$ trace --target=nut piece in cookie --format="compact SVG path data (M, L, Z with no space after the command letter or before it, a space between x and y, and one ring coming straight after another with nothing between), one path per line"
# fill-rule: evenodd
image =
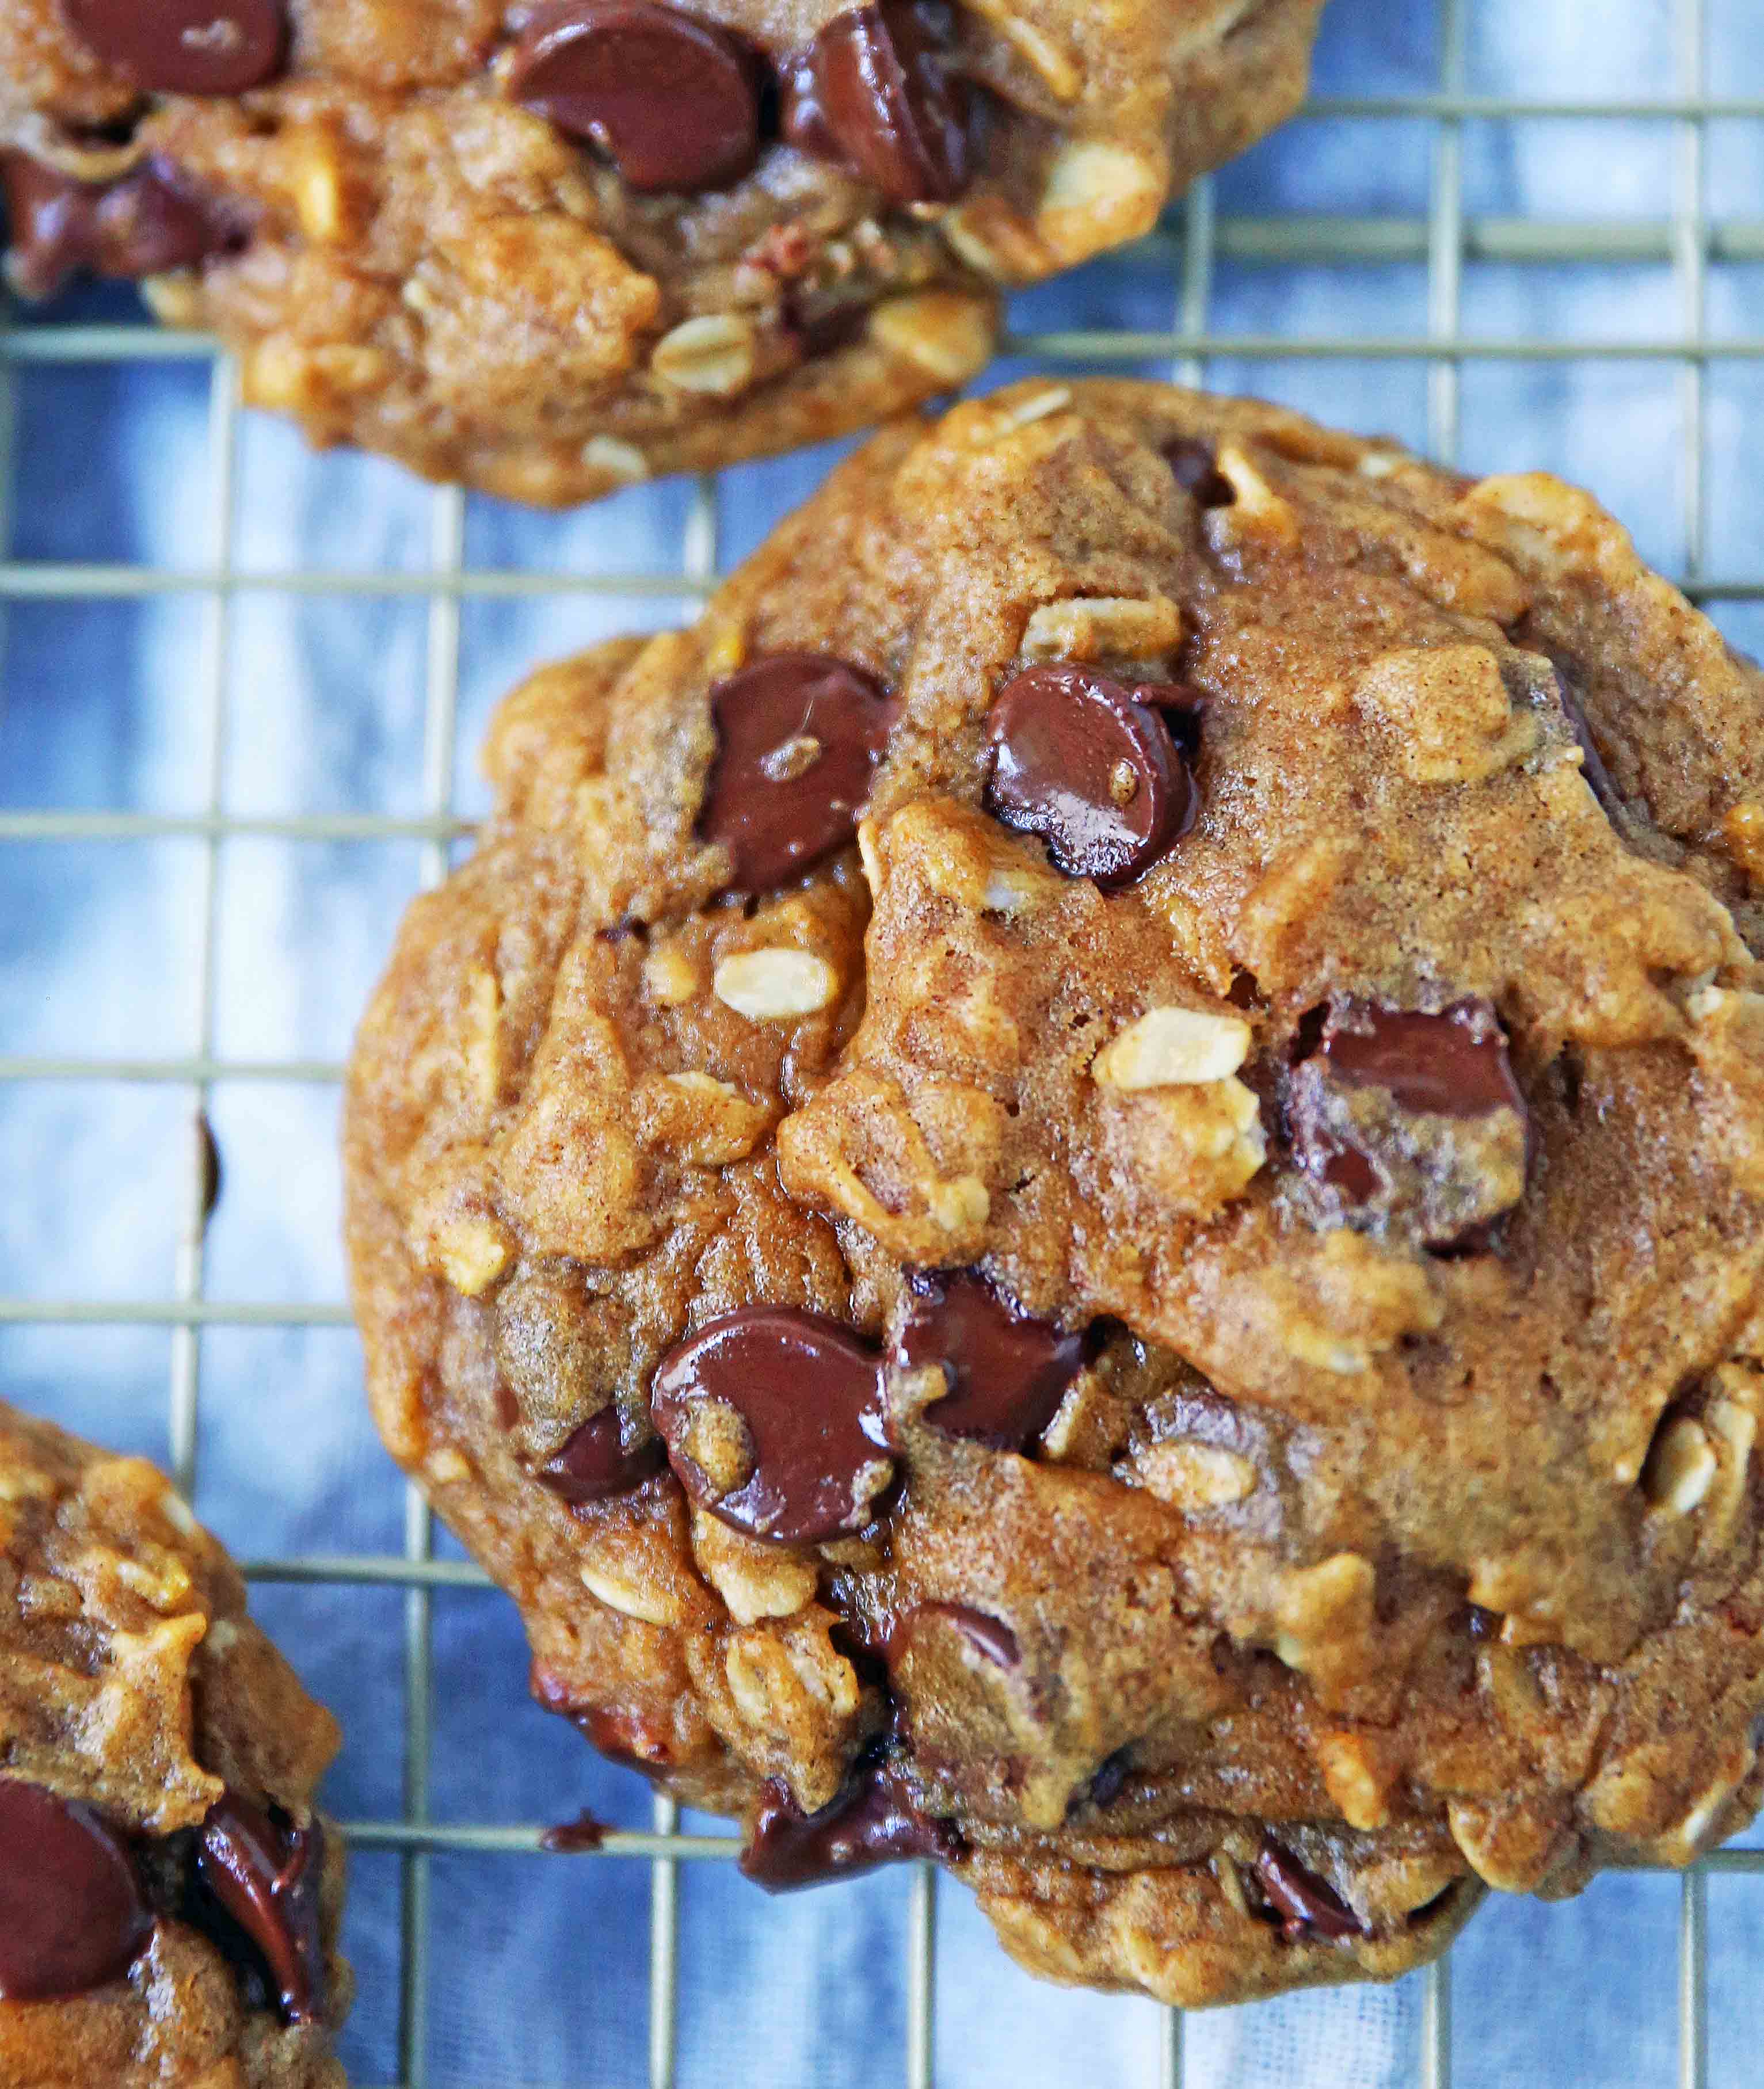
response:
M539 1697L685 1802L740 1817L748 1875L778 1887L930 1855L971 1885L1010 1952L1036 1971L1193 2006L1406 1971L1441 1951L1485 1889L1570 1892L1602 1864L1682 1863L1750 1817L1764 1784L1764 1529L1756 1463L1764 1395L1764 928L1745 850L1764 785L1764 685L1587 498L1541 476L1476 483L1255 402L1075 379L1031 383L879 434L718 590L694 628L548 667L507 701L490 740L497 807L471 860L413 907L351 1064L346 1126L349 1244L376 1418L388 1443L523 1613ZM918 75L898 41L882 100ZM1057 97L1057 50L1022 58Z

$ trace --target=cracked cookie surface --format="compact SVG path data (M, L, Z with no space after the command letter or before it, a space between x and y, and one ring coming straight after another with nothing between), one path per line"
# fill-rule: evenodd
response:
M1298 105L1321 0L888 0L855 8L835 0L222 0L140 10L125 0L0 0L0 137L15 288L41 295L79 268L149 279L149 300L169 322L214 328L239 352L247 401L295 414L314 440L387 452L423 473L539 504L574 503L663 473L715 468L862 427L972 377L992 352L1000 286L1036 281L1149 230L1170 195L1271 128Z
M472 859L412 909L356 1044L346 1118L349 1242L376 1417L391 1448L524 1611L539 1697L689 1802L742 1816L753 1874L779 1885L905 1852L934 1854L972 1883L1009 1949L1039 1972L1197 2004L1406 1969L1440 1949L1486 1885L1560 1894L1604 1864L1685 1859L1740 1825L1758 1802L1764 1587L1753 1443L1764 1383L1764 908L1752 834L1764 808L1764 685L1587 496L1541 474L1469 480L1268 406L1147 384L1041 381L879 434L719 590L690 631L612 644L537 674L500 711L486 754L497 807Z
M344 2089L331 2038L349 2009L351 1980L337 1949L343 1890L341 1844L313 1809L313 1791L338 1746L337 1729L248 1616L238 1573L159 1472L141 1460L113 1456L0 1404L0 2079L11 2089L141 2089L172 2083L194 2089Z

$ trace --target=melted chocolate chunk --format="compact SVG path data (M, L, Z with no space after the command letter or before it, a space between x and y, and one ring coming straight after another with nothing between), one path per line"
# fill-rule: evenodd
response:
M1084 1359L1085 1338L1029 1316L976 1271L915 1272L909 1276L911 1302L895 1351L894 1362L903 1371L941 1367L951 1390L923 1409L923 1420L944 1435L1013 1451L1024 1451L1045 1429Z
M40 1787L6 1778L0 1780L0 2001L28 2001L82 1994L121 1976L149 1941L153 1921L135 1864L123 1840L94 1810L81 1803L62 1799Z
M584 1811L573 1821L548 1827L540 1837L541 1847L548 1853L565 1855L591 1853L601 1848L610 1829L590 1812Z
M1348 1002L1333 1011L1324 1031L1320 1049L1332 1076L1346 1087L1384 1088L1407 1110L1467 1119L1506 1108L1523 1113L1526 1102L1510 1069L1506 1037L1490 1003L1474 997L1459 1000L1437 1014L1394 1009L1375 1002Z
M1015 1669L1020 1663L1020 1646L1015 1632L1005 1621L986 1611L964 1603L933 1600L914 1606L896 1622L889 1636L888 1654L896 1658L917 1626L925 1619L938 1619L954 1628L985 1658L1005 1671Z
M1234 487L1217 469L1217 455L1213 444L1200 438L1178 436L1163 444L1162 453L1178 483L1204 508L1234 505L1236 497Z
M847 1327L825 1316L792 1308L757 1306L719 1317L667 1353L654 1378L650 1409L675 1472L690 1497L738 1530L781 1542L806 1542L855 1533L869 1521L893 1472L884 1426L881 1371L878 1355Z
M895 203L951 202L967 184L969 157L964 94L946 71L934 12L915 0L882 0L834 17L811 45L783 66L780 124L785 139L816 157L844 161Z
M1131 1744L1117 1749L1104 1760L1089 1781L1088 1790L1082 1795L1083 1800L1101 1811L1112 1805L1125 1787L1132 1768L1132 1747Z
M1166 706L1191 711L1194 693L1177 685L1126 685L1080 666L1055 666L1032 669L1011 680L993 705L988 730L993 753L987 806L1004 824L1043 839L1057 868L1068 876L1092 877L1105 890L1118 889L1139 878L1189 830L1197 810L1197 797L1184 759L1160 712Z
M320 1886L323 1871L323 1832L315 1817L307 1829L298 1828L277 1808L265 1812L230 1791L208 1810L196 1847L200 1890L231 1928L233 1941L260 1962L286 2022L297 2024L322 2020L325 2008L325 1969L320 1924Z
M620 1408L614 1403L575 1430L560 1451L538 1469L537 1478L552 1491L572 1505L589 1503L632 1491L661 1469L666 1457L659 1440L650 1435L627 1447Z
M873 676L848 662L809 654L782 654L758 661L712 688L710 704L719 746L698 826L701 839L727 847L734 865L729 889L738 893L763 892L809 869L850 842L869 794L873 770L886 749L896 708Z
M1498 1222L1522 1190L1530 1114L1510 1065L1507 1040L1491 1003L1467 997L1436 1014L1396 1009L1376 1002L1344 1000L1315 1012L1301 1025L1285 1112L1293 1153L1326 1212L1365 1212L1378 1222L1399 1225L1436 1253L1483 1253L1492 1249ZM1482 1145L1449 1134L1432 1121L1443 1118L1467 1124L1483 1120Z
M1623 800L1594 740L1573 672L1559 660L1552 660L1556 691L1562 712L1582 753L1582 774L1607 817L1616 823L1625 813Z
M759 149L762 71L754 52L736 34L656 0L556 0L534 12L517 41L505 88L510 98L606 153L628 187L640 192L697 191L727 187L751 169Z
M1333 1940L1369 1933L1367 1928L1334 1890L1271 1837L1265 1838L1255 1862L1255 1871L1268 1902L1281 1918L1281 1933L1289 1942L1302 1940L1307 1933Z
M886 1862L929 1856L946 1861L960 1852L960 1839L949 1823L924 1815L912 1804L903 1780L891 1763L883 1759L862 1768L827 1807L805 1816L781 1779L766 1782L749 1841L739 1861L745 1875L771 1891L788 1890L865 1871Z
M281 70L287 44L287 19L282 0L62 0L63 12L75 34L91 52L144 90L157 93L217 96L238 95L265 83Z
M3 184L9 232L8 274L23 296L49 298L81 272L129 280L188 267L237 249L249 234L241 216L204 193L171 161L156 153L120 179L107 184L84 184L19 152L0 152L0 184Z

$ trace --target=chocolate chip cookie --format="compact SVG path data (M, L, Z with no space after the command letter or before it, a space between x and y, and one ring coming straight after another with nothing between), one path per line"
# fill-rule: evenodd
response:
M337 1955L343 1852L312 1808L314 1786L337 1748L337 1731L247 1615L238 1573L156 1469L138 1460L115 1457L0 1405L0 2079L11 2089L344 2089L330 2036L349 2006L349 1972Z
M1269 407L1144 384L1038 381L878 435L720 590L690 631L608 646L537 675L501 709L487 750L497 808L473 859L412 910L356 1048L346 1116L350 1245L376 1414L391 1448L524 1611L539 1697L685 1799L742 1816L749 1872L772 1885L927 1852L972 1884L1010 1950L1039 1972L1197 2004L1408 1968L1440 1950L1486 1885L1564 1894L1604 1864L1688 1859L1748 1819L1763 1787L1764 1579L1755 1442L1764 1374L1764 684L1587 495L1543 474L1468 479Z
M1289 115L1302 96L1319 0L0 0L0 143L15 287L41 295L78 268L147 279L149 300L169 321L214 328L241 353L247 400L296 414L315 442L350 441L514 499L557 504L597 496L656 474L717 467L862 427L972 377L992 352L998 285L1034 281L1148 230L1168 195Z

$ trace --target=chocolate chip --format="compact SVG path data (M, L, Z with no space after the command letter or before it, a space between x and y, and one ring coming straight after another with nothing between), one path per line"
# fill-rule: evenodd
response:
M1236 499L1234 487L1217 469L1217 455L1213 445L1203 439L1178 435L1163 444L1161 451L1178 483L1204 508L1234 505Z
M572 1505L589 1503L632 1491L661 1469L665 1459L663 1447L655 1436L642 1437L628 1445L620 1408L614 1403L575 1430L560 1451L538 1469L537 1478L552 1491Z
M75 32L91 52L148 92L203 96L237 95L262 84L281 70L287 43L287 21L281 0L62 0L66 15Z
M843 161L895 203L950 202L960 194L968 179L968 146L964 92L946 71L933 11L912 0L884 0L835 16L807 48L783 66L780 127L786 140L818 157Z
M1436 1252L1488 1252L1496 1243L1495 1225L1523 1192L1530 1115L1511 1067L1505 1035L1491 1003L1467 997L1437 1013L1397 1009L1379 1002L1343 999L1301 1025L1285 1112L1294 1155L1311 1187L1307 1193L1325 1216L1366 1212L1375 1224L1397 1223ZM1448 1132L1437 1120L1479 1125L1471 1135Z
M217 1141L206 1113L198 1111L193 1126L199 1186L200 1225L204 1230L220 1200L225 1176Z
M526 23L515 47L505 89L511 99L605 152L629 187L641 192L698 191L728 186L751 169L759 148L762 72L756 54L738 36L658 0L560 0L538 9Z
M1281 1932L1288 1942L1300 1941L1309 1932L1332 1940L1369 1933L1367 1928L1333 1890L1271 1837L1264 1838L1255 1863L1256 1873L1268 1902L1281 1919Z
M1132 1769L1132 1745L1129 1743L1106 1757L1092 1777L1083 1799L1098 1810L1106 1809L1118 1798L1127 1782Z
M1045 1429L1084 1359L1084 1337L1030 1316L976 1271L911 1273L909 1303L893 1360L899 1370L942 1369L950 1391L922 1410L925 1422L944 1435L1017 1452L1025 1449Z
M697 830L702 839L728 848L733 865L730 889L740 894L766 890L807 869L845 845L852 837L895 714L895 707L874 678L851 663L830 657L788 652L759 660L715 686L709 697L719 747Z
M84 184L20 152L0 153L0 182L4 187L10 242L7 272L21 294L33 299L51 296L75 275L84 272L128 280L194 265L242 245L250 229L241 214L203 193L173 162L155 154L122 178L107 185Z
M960 1840L949 1824L925 1815L913 1805L903 1779L891 1761L883 1759L862 1768L828 1806L805 1817L781 1779L766 1782L749 1840L739 1861L744 1875L770 1890L788 1890L864 1871L886 1862L929 1856L947 1860L960 1851Z
M888 1654L896 1658L915 1629L926 1619L941 1620L953 1628L984 1658L1004 1670L1013 1670L1020 1664L1020 1647L1015 1632L1005 1621L986 1611L964 1603L934 1600L914 1606L899 1619L890 1635Z
M540 1838L541 1847L549 1854L590 1854L601 1848L609 1831L607 1824L599 1820L591 1812L585 1811L571 1821L556 1825L545 1829Z
M1396 1009L1378 1002L1354 1000L1339 1005L1325 1025L1320 1050L1335 1079L1352 1088L1384 1088L1407 1110L1468 1119L1504 1109L1523 1112L1526 1105L1511 1070L1506 1037L1490 1003L1474 997L1455 1002L1438 1014Z
M278 1808L266 1812L230 1791L208 1810L196 1847L200 1886L264 1969L285 2020L293 2024L321 2020L325 2010L325 1970L320 1926L320 1902L323 1866L323 1832L316 1819L301 1829Z
M1607 817L1620 825L1627 814L1623 799L1594 740L1573 669L1560 660L1552 658L1555 687L1560 706L1582 753L1582 774Z
M839 1322L794 1308L758 1306L721 1316L668 1353L655 1377L650 1408L675 1473L693 1499L739 1530L781 1542L813 1541L856 1532L869 1521L893 1473L884 1430L879 1362L874 1352Z
M122 1838L90 1808L16 1779L0 1778L0 2001L27 2001L82 1994L122 1975L149 1941L153 1920L135 1864Z
M988 808L1006 826L1037 835L1046 843L1056 867L1070 877L1090 877L1105 890L1117 889L1140 877L1188 830L1196 811L1196 796L1187 765L1159 711L1166 703L1191 710L1193 694L1173 684L1126 685L1079 666L1033 668L1012 680L993 705L988 731L994 753L987 794Z

